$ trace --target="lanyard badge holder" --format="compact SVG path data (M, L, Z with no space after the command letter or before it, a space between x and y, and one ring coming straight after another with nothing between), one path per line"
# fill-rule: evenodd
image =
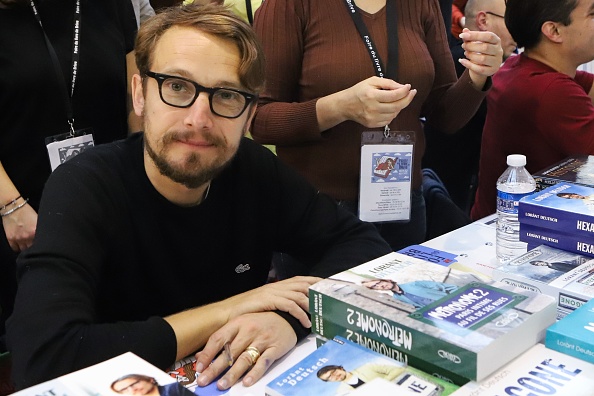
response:
M72 69L71 88L69 94L66 82L64 78L56 52L47 35L43 27L40 16L33 0L30 0L30 4L35 17L43 32L46 43L58 81L59 81L66 108L67 119L69 126L69 131L65 133L52 136L46 138L45 142L48 152L52 171L56 169L59 165L90 147L94 146L94 142L92 132L92 128L88 128L77 130L74 129L74 112L72 106L72 96L74 92L78 68L80 43L81 12L80 7L80 0L76 0L74 19L74 25L72 53Z
M413 131L390 131L387 127L385 131L362 132L359 204L359 218L364 221L373 222L392 222L396 221L405 222L410 221L411 205L412 179L414 140L415 135Z
M359 199L359 218L364 221L373 222L410 222L411 206L413 156L415 135L413 131L394 132L386 125L384 131L367 131L362 133L361 142L360 182ZM351 16L355 25L368 52L375 69L376 76L391 78L395 80L398 73L398 41L396 0L386 0L386 23L388 39L388 63L385 71L377 49L356 6L349 0L344 0L347 10Z

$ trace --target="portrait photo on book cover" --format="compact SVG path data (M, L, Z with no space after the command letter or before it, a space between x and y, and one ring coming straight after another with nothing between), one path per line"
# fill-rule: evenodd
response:
M527 278L543 282L548 283L573 270L582 264L590 260L591 258L578 254L546 246L547 245L541 245L512 260L506 265L498 268L508 274L517 274Z
M127 374L116 379L112 382L110 388L115 394L124 395L166 396L194 396L193 392L177 382L160 385L155 378L147 375L139 374Z

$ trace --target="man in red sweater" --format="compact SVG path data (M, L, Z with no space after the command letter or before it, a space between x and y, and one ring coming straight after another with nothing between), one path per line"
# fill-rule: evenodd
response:
M524 47L524 52L520 56L509 58L493 78L493 86L487 96L488 111L482 138L479 172L479 184L471 216L475 220L495 212L496 194L496 181L506 167L506 156L510 154L524 154L527 158L527 171L534 173L573 154L594 154L594 93L592 89L594 74L576 70L580 65L594 60L594 0L508 0L505 21L509 31L519 47Z

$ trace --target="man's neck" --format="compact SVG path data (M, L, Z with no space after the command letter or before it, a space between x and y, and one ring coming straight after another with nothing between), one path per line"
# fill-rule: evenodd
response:
M579 64L577 64L568 57L560 53L553 47L546 45L541 45L529 50L524 51L525 56L538 61L561 73L565 74L573 78L575 77Z

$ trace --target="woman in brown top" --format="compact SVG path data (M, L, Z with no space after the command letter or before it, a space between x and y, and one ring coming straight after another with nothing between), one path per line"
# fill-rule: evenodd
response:
M379 132L386 124L394 131L414 131L416 139L413 162L411 217L409 223L377 223L381 233L394 249L422 242L425 237L425 209L421 186L421 161L424 151L423 118L445 131L456 131L470 119L485 96L489 76L497 72L502 60L502 52L499 38L494 33L465 31L462 35L467 58L459 61L468 69L458 80L447 43L444 25L437 0L399 0L395 2L395 16L387 17L386 0L356 0L356 7L351 0L266 0L257 12L254 27L262 41L266 58L266 88L261 98L252 129L253 136L260 143L276 145L279 157L303 175L322 192L328 194L356 213L359 194L361 132L375 128ZM397 68L397 77L380 78L361 34L352 17L353 11L361 16L381 63L388 72ZM397 33L397 50L389 53L388 31ZM398 61L389 64L397 51Z

